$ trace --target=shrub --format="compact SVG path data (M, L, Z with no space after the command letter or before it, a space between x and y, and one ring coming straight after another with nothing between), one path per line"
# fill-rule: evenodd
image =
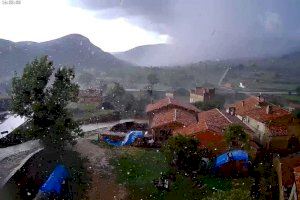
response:
M199 141L196 139L189 137L187 137L180 135L174 137L170 137L167 142L164 146L163 149L163 153L164 153L169 164L180 170L182 170L188 173L195 171L200 169L200 162L202 157L207 155L207 151L199 150L198 147Z
M248 136L244 130L244 128L240 125L236 124L232 124L226 128L224 136L229 146L233 147L244 148L249 146L248 137Z

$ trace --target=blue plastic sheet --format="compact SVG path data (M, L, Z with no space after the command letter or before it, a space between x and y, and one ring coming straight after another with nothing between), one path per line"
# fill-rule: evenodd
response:
M56 167L47 180L42 186L40 189L41 192L48 193L53 193L60 194L62 189L62 184L69 176L69 174L66 168L62 165L57 165Z
M243 161L248 162L248 153L246 151L240 150L235 150L219 155L216 159L215 163L215 167L220 167L225 164L233 160L236 161Z
M116 146L117 147L129 145L135 142L135 140L139 138L143 138L144 136L143 132L141 131L132 131L128 133L127 133L123 141L113 141L106 137L104 139L105 142L113 146Z

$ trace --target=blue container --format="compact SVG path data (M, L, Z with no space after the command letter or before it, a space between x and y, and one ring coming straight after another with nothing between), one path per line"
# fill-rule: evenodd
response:
M240 150L234 150L226 153L222 154L218 156L217 157L215 161L215 168L219 168L225 164L229 163L231 161L245 161L243 162L247 163L249 159L248 154L246 151Z
M123 141L112 141L108 138L106 137L105 136L104 141L107 143L113 146L119 147L122 146L130 145L130 144L134 143L134 141L138 138L143 138L144 136L143 132L141 131L130 131L130 132L126 134L125 139L124 137Z
M69 177L69 174L66 168L62 165L57 165L56 167L47 180L42 186L40 189L40 192L48 194L54 194L58 195L61 193L62 189L62 185L65 180Z

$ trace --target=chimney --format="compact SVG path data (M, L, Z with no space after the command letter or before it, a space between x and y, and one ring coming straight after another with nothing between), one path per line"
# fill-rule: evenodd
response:
M264 99L260 93L257 97L259 103L263 103L264 101Z
M242 105L244 108L245 104L244 100L242 100L242 101Z
M269 104L266 108L266 113L268 114L272 114L272 106L270 105Z
M230 107L229 110L229 114L233 116L235 115L236 108L234 107Z

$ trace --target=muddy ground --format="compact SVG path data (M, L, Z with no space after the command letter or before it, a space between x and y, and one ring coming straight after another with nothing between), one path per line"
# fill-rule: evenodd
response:
M126 199L126 190L124 186L117 184L115 175L113 173L113 167L109 163L110 156L112 156L111 152L109 152L109 149L102 148L92 143L91 141L97 139L97 134L92 134L87 137L83 138L79 138L77 143L74 147L75 150L80 153L83 157L87 157L89 162L87 167L92 179L88 192L88 199L95 200L121 200Z

